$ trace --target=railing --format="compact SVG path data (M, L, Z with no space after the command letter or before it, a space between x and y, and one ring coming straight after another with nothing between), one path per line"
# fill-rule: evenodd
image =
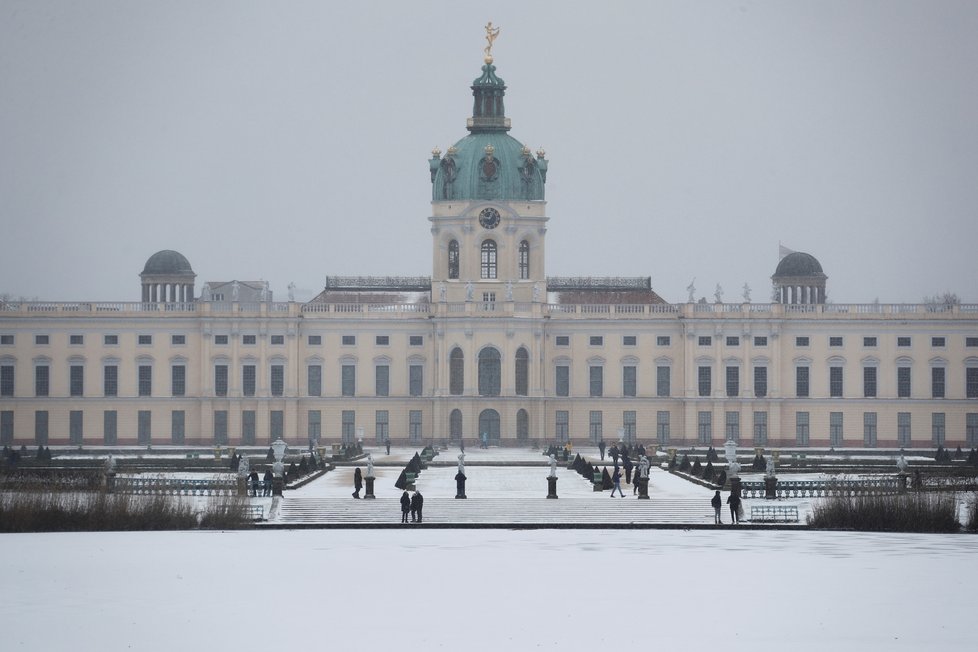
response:
M186 479L117 477L114 482L113 491L117 493L148 494L203 495L231 495L237 492L237 482L233 479Z
M778 498L823 497L841 495L850 495L891 494L900 492L902 488L901 481L896 478L868 478L866 479L807 481L778 481L776 488L776 494ZM741 481L741 495L748 498L765 498L765 487L764 482L752 481Z

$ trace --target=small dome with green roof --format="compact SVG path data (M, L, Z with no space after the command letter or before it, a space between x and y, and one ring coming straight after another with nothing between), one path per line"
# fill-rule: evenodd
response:
M547 166L544 152L540 150L534 155L530 149L508 134L511 124L504 111L505 82L495 75L495 68L490 58L482 68L482 75L473 82L474 109L466 127L471 133L450 147L443 158L439 150L435 149L429 162L433 187L432 201L467 200L528 201L543 200Z

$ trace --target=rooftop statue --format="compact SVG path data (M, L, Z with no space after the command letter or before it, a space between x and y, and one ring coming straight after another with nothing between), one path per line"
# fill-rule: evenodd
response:
M490 64L494 61L491 52L495 39L497 38L500 32L500 28L494 28L491 21L485 25L487 45L484 49L485 58L484 59L486 64Z

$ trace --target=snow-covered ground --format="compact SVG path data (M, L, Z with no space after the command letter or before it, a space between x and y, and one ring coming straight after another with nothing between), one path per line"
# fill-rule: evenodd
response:
M697 530L588 531L408 530L339 530L50 534L0 535L4 566L0 604L3 650L99 651L266 650L316 649L498 651L545 649L574 651L683 649L754 650L939 650L974 650L974 578L978 569L978 537L970 535L894 535L797 531Z

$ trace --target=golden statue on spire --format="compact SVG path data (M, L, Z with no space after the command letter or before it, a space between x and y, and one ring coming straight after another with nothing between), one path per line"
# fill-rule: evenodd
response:
M484 50L485 55L484 60L486 64L492 64L493 60L491 52L492 47L495 40L498 36L500 32L500 28L498 27L493 28L491 20L485 27L486 31L486 39L488 43Z

